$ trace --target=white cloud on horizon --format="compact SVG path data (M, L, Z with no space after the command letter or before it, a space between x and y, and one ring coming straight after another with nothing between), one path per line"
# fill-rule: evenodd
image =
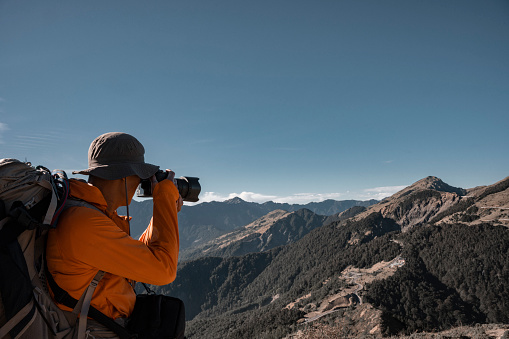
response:
M394 194L400 191L408 186L409 185L404 185L400 186L390 186L378 187L369 189L365 189L361 195L367 197L367 200L372 199L381 200Z
M321 202L329 199L336 200L370 200L372 199L381 200L403 189L408 186L387 186L383 187L380 187L365 189L360 192L330 193L299 193L287 196L266 195L258 193L250 192L232 193L225 195L214 192L204 192L200 197L200 202L223 201L238 197L245 201L251 202L262 203L269 201L281 203L298 204L306 204L312 202Z
M277 198L277 196L265 195L252 192L232 193L227 195L223 195L213 192L204 192L200 198L200 202L223 201L228 200L237 197L241 198L243 200L251 202L256 202L260 203L263 202L270 201Z

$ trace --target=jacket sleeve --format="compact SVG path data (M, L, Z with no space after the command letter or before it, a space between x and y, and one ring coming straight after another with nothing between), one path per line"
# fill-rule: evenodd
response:
M177 201L179 197L179 191L172 182L168 180L164 180L155 186L153 197L153 216L148 227L142 235L139 240L145 244L152 251L157 251L164 252L168 258L167 271L165 275L171 280L163 284L166 284L174 280L176 276L179 250L179 235L177 211ZM143 282L151 283L146 281Z
M155 285L162 285L170 283L175 279L178 259L179 243L178 224L176 202L179 196L178 190L171 181L165 180L156 185L153 195L154 199L153 218L140 240L133 239L123 231L109 218L101 212L84 207L75 208L67 214L62 222L74 223L61 236L60 250L63 256L68 256L77 261L78 266L83 263L89 265L91 270L99 269L118 276ZM72 241L72 239L80 239L80 241Z

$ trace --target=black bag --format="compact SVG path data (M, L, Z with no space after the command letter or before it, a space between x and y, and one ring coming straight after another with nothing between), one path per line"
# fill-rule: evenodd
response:
M146 294L139 294L136 298L135 306L127 325L127 329L138 334L138 339L170 338L183 339L185 331L185 310L183 301L177 298L162 295Z

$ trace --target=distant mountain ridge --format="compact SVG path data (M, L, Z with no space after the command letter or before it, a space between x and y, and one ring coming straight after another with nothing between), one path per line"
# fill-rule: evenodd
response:
M223 202L207 202L192 206L184 206L178 216L179 220L180 244L182 250L205 243L220 236L252 222L275 210L281 210L292 212L305 208L317 214L327 216L339 213L355 206L370 206L378 202L377 200L360 201L354 200L345 200L341 201L331 200L326 200L322 202L314 202L306 204L294 204L267 202L261 204L252 202L247 202L237 197ZM131 224L131 234L135 237L140 236L149 223L152 212L152 199L148 199L141 202L133 201L130 206ZM125 213L125 208L121 208L118 213Z

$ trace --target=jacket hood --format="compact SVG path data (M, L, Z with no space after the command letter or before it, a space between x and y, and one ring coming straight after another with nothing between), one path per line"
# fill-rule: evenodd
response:
M96 187L84 181L75 179L70 179L70 193L71 197L83 200L93 205L103 211L107 210L107 203L101 191Z

